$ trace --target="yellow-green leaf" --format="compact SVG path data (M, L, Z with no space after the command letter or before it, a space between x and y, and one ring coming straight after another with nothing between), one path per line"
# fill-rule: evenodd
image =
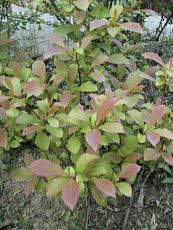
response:
M88 165L89 164L93 161L99 158L97 157L99 156L95 155L86 153L87 154L82 154L77 161L76 166L76 171L80 173L84 171Z
M131 197L132 195L132 189L130 184L125 182L117 182L116 185L117 188L119 189L120 193L126 196Z

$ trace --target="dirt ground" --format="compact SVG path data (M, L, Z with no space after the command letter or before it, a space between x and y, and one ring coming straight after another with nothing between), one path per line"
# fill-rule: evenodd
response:
M112 230L114 229L121 230L122 228L129 201L128 199L121 200L118 205L111 205L106 208L98 207L91 198L85 200L81 200L73 213L66 208L61 201L53 199L48 199L42 194L32 194L27 198L24 197L23 192L23 184L21 183L10 181L7 171L9 171L9 164L3 164L1 160L0 165L0 229L8 229L12 230L16 229L27 230L81 230L85 229L88 230ZM134 194L134 200L130 210L130 214L128 220L128 225L127 230L152 230L159 229L173 230L173 185L162 185L158 176L156 172L148 178L148 181L144 187L143 193L144 197L141 207L137 207L137 200L139 200L139 187Z

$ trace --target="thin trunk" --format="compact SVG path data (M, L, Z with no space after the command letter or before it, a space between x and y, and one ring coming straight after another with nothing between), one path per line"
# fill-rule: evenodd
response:
M170 15L165 23L159 32L156 38L156 41L158 41L162 33L173 17L173 11L172 11L171 15Z

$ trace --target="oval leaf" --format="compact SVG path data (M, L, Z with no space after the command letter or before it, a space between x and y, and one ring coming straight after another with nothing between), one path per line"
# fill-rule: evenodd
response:
M128 178L132 176L136 176L139 171L140 171L141 168L142 167L136 164L131 163L129 164L128 164L124 166L119 174L119 178Z
M165 114L165 112L164 105L156 105L155 107L154 105L152 111L149 116L149 121L148 121L150 126L155 126L156 123L160 121L160 120Z
M40 96L43 92L45 88L45 85L43 84L38 83L35 81L31 81L33 82L26 83L25 87L24 88L24 93L26 94L30 94L37 97L38 96Z
M51 176L57 176L64 175L64 173L61 167L59 166L61 165L55 164L56 163L50 161L46 159L38 159L40 160L36 160L29 165L28 167L31 171L33 173L37 175L38 176L46 177Z
M90 145L95 152L96 152L100 143L101 135L100 131L98 129L94 129L92 130L88 132L87 132L86 136L86 140L89 145L89 147Z
M114 100L116 99L109 99L105 100L99 108L97 112L97 115L96 120L98 125L100 122L100 121L104 120L107 116L112 110L114 106L116 101Z
M29 126L31 127L24 128L22 135L25 136L27 136L31 134L36 132L40 127L41 126Z
M63 186L62 191L62 199L67 206L72 210L73 210L76 205L79 198L80 190L79 186L75 180L74 179L70 179L70 181Z
M104 19L99 19L97 20L98 19L91 21L90 24L90 31L93 30L94 30L103 26L107 25L108 24L108 20Z
M161 155L161 156L165 161L167 163L172 166L173 166L173 157L170 155L162 152Z
M129 183L123 182L117 182L116 185L117 188L119 189L120 193L128 197L131 197L132 195L132 189Z
M148 161L155 160L159 157L159 153L154 149L150 148L146 148L144 152L144 161Z
M160 141L160 134L156 132L150 131L152 132L147 132L147 138L150 143L155 147Z
M94 92L98 91L98 89L97 85L91 82L92 81L88 81L84 83L79 87L79 91L84 92Z
M106 132L111 133L124 133L124 129L122 125L118 122L106 122L105 124L99 127L99 129L100 129Z
M88 165L88 164L97 159L98 159L98 156L96 155L85 153L87 154L82 154L77 161L76 166L76 171L80 173L84 171Z
M146 58L154 61L160 64L161 65L165 64L164 63L162 59L158 56L159 55L153 52L145 52L142 56Z
M100 178L101 179L97 179L95 182L96 187L100 190L105 197L116 197L115 192L115 187L113 183L109 180L108 179Z
M121 25L125 28L124 29L134 32L141 34L143 34L143 30L140 24L138 23L131 22L127 22Z
M6 148L7 146L7 132L5 128L0 128L0 147Z
M63 177L65 178L56 178L48 182L46 190L47 190L47 193L46 193L48 197L52 197L57 195L62 189L64 185L68 182L69 178Z
M46 75L46 68L44 62L41 60L36 60L33 64L32 66L32 70L34 74L42 78L43 79L45 79Z

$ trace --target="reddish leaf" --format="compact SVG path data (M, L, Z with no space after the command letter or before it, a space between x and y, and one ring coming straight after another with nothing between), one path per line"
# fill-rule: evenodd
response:
M107 55L99 55L96 59L92 64L91 67L93 67L103 64L110 59L108 57Z
M45 88L45 85L43 84L38 83L35 81L31 81L33 82L26 83L24 90L24 93L28 94L28 93L37 97L38 96L42 94Z
M90 22L90 30L94 30L103 26L107 25L108 24L108 20L104 19L97 19L99 20L94 20Z
M141 154L136 152L137 153L133 153L126 156L126 161L129 162L135 162L140 159L141 159Z
M158 56L159 55L153 52L147 52L142 55L142 56L146 58L154 61L160 64L161 65L165 64L164 63L162 59Z
M96 152L100 143L101 135L100 131L98 129L94 129L92 130L88 132L87 132L86 136L86 140L89 145L89 147L90 145L95 152Z
M165 114L165 112L164 105L156 105L158 106L153 106L152 112L149 114L149 121L148 121L150 126L155 126L156 123L160 121L160 120Z
M150 148L146 148L144 152L144 161L148 161L155 160L159 157L159 153L154 149Z
M69 104L73 97L73 95L72 94L68 92L64 92L60 97L60 101L63 107L67 107Z
M93 38L93 37L89 35L89 36L84 37L81 41L81 48L84 49L90 44Z
M143 31L141 25L138 23L131 22L127 22L121 25L127 30L141 34L143 34Z
M73 210L76 205L79 198L80 191L79 186L74 179L70 179L70 181L63 186L62 191L62 198L65 204L72 210Z
M6 112L4 108L0 108L0 119L6 119Z
M152 66L148 67L145 71L145 74L151 75L151 76L155 74L155 72L159 70L161 68L158 66Z
M172 166L173 166L173 157L170 155L163 152L162 151L161 156L165 161L167 163Z
M31 127L24 128L22 135L25 136L27 136L37 131L40 127L41 126L29 126Z
M46 159L38 159L40 160L36 160L30 164L28 168L35 174L38 176L46 177L51 176L57 176L64 175L64 173L61 167L59 166L61 165L55 164L56 163L50 161Z
M30 155L31 154L25 153L24 158L25 165L28 166L33 162L36 160Z
M36 60L33 64L32 66L32 70L34 74L42 78L43 79L45 79L46 75L46 68L44 62L41 60Z
M19 77L20 75L21 69L22 67L20 63L16 62L13 62L9 64L9 66L13 71L15 77Z
M0 96L0 103L2 103L8 100L9 98L9 97L1 95Z
M103 73L99 72L96 72L96 71L91 74L91 75L94 80L98 82L104 82L105 81L105 77Z
M54 33L50 35L49 39L50 43L55 44L60 47L63 48L64 48L64 42L62 36L58 35L60 34Z
M0 128L0 147L2 147L6 148L7 146L7 132L5 128Z
M33 179L25 183L24 189L24 193L27 198L28 196L32 191L35 187L37 183L37 179L35 176Z
M74 20L76 23L78 25L83 22L86 16L86 12L79 10L75 12L77 13L74 14Z
M140 171L141 167L139 165L132 163L130 163L126 165L122 168L120 174L119 172L119 177L122 178L128 178L132 176L136 176L139 171Z
M97 112L97 116L96 118L97 124L101 123L99 122L105 119L112 110L115 104L116 100L111 98L112 99L109 99L105 100L99 108Z
M50 46L52 47L47 48L45 52L44 53L44 58L47 59L55 55L61 54L65 52L65 49L60 47L54 46Z
M154 146L156 146L160 141L160 134L156 132L150 131L152 132L147 132L147 138L150 143Z
M115 187L113 183L109 180L108 179L100 178L102 179L97 179L95 182L96 187L100 190L105 197L113 197L117 196L115 194Z

